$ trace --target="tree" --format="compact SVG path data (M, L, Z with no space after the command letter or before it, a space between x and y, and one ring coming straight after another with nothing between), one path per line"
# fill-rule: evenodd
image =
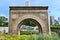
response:
M36 26L36 25L33 21L29 20L27 20L23 22L22 25L34 26Z

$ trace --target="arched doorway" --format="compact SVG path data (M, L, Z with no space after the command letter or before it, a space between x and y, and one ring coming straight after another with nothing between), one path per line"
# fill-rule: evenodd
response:
M48 22L48 6L29 6L28 8L27 6L12 6L10 7L10 15L9 15L9 34L18 34L18 28L19 28L19 26L21 26L22 22L27 19L29 20L32 20L33 22L36 22L36 24L38 24L38 27L40 27L39 29L41 28L43 34L50 34L50 27L49 27L49 22ZM41 26L41 27L40 26Z
M38 32L38 34L42 34L42 27L39 22L34 19L30 18L29 18L22 20L18 25L18 33L19 35L22 31L23 28L24 32L26 30L24 30L22 25L26 25L30 26L33 27L31 26L36 26L37 28L36 27L35 32ZM29 24L29 22L34 22L31 24ZM28 24L23 23L25 22L28 22ZM23 27L26 29L27 29L26 26ZM31 27L30 29L34 31ZM28 28L27 32L29 30ZM37 30L39 31L36 31Z

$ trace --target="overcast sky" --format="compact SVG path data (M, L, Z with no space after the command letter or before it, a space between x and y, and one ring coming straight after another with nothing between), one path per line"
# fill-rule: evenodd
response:
M48 9L49 11L48 10L49 16L55 16L56 20L59 16L60 18L60 0L29 0L31 6L48 6L50 8ZM8 19L9 17L9 6L24 6L25 5L25 1L27 0L0 0L0 15L3 15L7 17Z

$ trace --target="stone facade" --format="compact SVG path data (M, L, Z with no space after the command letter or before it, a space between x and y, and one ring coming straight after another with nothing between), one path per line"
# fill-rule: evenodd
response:
M19 26L21 25L22 21L26 19L26 20L30 19L28 20L34 20L32 21L36 22L37 26L38 24L39 30L40 31L41 29L41 33L45 34L49 34L49 29L48 16L48 7L46 6L10 6L10 14L9 18L10 16L9 23L9 34L18 34L19 30Z

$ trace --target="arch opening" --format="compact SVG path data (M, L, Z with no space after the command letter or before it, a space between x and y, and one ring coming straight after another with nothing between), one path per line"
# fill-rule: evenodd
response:
M30 18L29 18L22 20L18 25L18 34L21 34L19 35L24 34L24 32L25 30L25 34L27 32L30 32L28 33L29 35L32 34L42 34L42 27L40 23L34 19ZM30 33L31 34L29 34L29 33Z

